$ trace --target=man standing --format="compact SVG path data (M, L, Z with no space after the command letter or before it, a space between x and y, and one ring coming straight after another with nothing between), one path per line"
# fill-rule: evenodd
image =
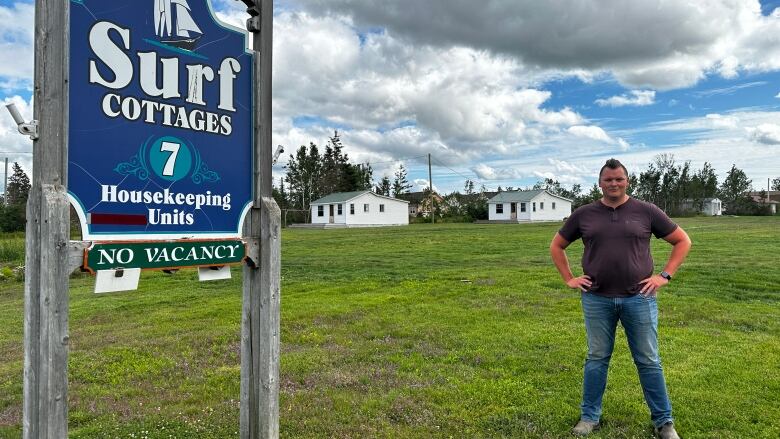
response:
M655 205L629 197L626 192L628 185L628 171L618 160L611 159L600 169L599 184L603 194L601 199L577 209L554 237L550 247L553 262L568 286L580 290L588 344L588 353L584 368L584 378L580 420L571 432L577 435L585 436L598 429L609 363L613 351L617 321L624 327L629 347L638 372L646 403L649 407L656 434L663 439L679 439L673 424L672 412L660 359L657 340L658 314L656 299L656 292L669 282L685 258L691 246L689 236ZM655 274L649 245L651 234L670 243L673 247L669 260L661 273ZM579 238L583 238L584 252L582 259L583 275L576 277L572 274L565 251L569 244Z

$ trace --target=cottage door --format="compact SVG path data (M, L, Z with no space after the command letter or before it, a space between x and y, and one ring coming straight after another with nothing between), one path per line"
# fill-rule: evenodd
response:
M329 206L329 223L334 223L334 205L332 204L330 205Z
M511 211L510 209L511 215L511 220L517 220L517 203L511 203Z

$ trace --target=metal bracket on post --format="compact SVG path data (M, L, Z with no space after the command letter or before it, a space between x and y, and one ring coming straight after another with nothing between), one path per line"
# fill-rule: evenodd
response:
M83 267L84 263L84 252L91 246L92 242L88 241L70 241L68 247L68 261L67 265L68 273L72 273L74 271Z
M223 280L231 278L231 267L228 265L224 265L220 266L198 267L198 275L199 281Z
M246 22L247 30L250 32L255 33L260 31L261 27L261 23L260 16L253 16L255 17L248 18Z
M24 135L28 135L32 140L37 140L39 136L38 135L38 120L33 120L29 122L26 122L16 107L14 103L6 104L6 107L17 125L19 132Z
M246 263L248 267L255 268L259 268L260 264L260 248L261 250L260 238L256 237L244 237L243 239L246 245Z
M246 22L246 26L248 31L254 33L260 31L260 21L261 11L260 4L253 0L241 0L247 7L247 13L251 16Z

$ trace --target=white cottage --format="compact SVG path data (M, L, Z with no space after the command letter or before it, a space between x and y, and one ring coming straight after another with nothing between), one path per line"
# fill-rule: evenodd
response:
M560 221L571 215L572 201L542 189L540 190L512 191L500 192L488 200L488 215L490 221L509 221L514 222L543 221Z
M343 225L349 227L359 227L409 225L408 206L408 201L399 200L395 198L379 195L369 191L359 191L355 192L343 192L331 194L310 203L312 224L326 224Z

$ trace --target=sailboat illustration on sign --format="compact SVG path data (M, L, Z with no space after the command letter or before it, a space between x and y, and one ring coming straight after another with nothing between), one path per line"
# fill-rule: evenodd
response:
M155 0L154 15L155 32L161 42L169 45L188 50L193 50L198 39L202 37L203 33L194 21L190 13L191 9L186 0Z

